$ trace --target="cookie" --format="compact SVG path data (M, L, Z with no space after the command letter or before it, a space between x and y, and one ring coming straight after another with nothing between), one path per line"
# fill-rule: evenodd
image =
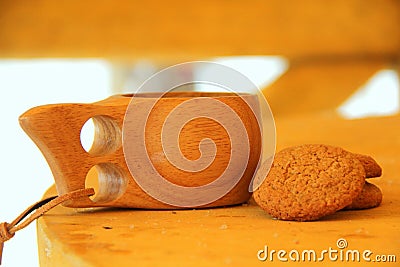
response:
M340 148L326 145L313 145L304 145L288 148L281 151L275 155L274 161L267 176L259 187L254 191L254 198L258 205L272 216L284 220L306 221L315 220L338 211L351 204L354 199L360 195L365 182L365 171L363 165L350 153Z
M370 178L379 177L382 175L382 169L375 160L371 157L367 155L352 153L361 163L364 167L366 174L366 178Z
M345 207L344 210L353 210L364 209L373 208L379 206L382 201L382 193L380 189L380 188L373 184L368 182L366 182L359 196L355 199L353 201L350 205Z

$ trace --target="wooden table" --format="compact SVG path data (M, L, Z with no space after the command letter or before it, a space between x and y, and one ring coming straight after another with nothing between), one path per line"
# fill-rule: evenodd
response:
M269 250L298 250L300 254L305 250L314 250L319 254L322 250L331 248L339 250L336 243L339 238L345 238L349 246L341 251L359 250L362 255L364 250L372 250L371 260L377 255L396 255L396 263L383 262L380 266L398 266L400 259L400 116L351 120L343 120L332 114L321 114L315 115L304 115L276 118L278 150L291 145L306 143L324 143L341 146L351 151L372 155L383 167L383 176L372 181L383 189L384 197L382 205L376 209L357 211L342 211L315 222L291 222L274 220L253 203L232 207L197 210L161 211L110 209L78 211L63 207L58 207L39 219L37 223L40 261L42 266L242 266L265 266L286 264L277 259L275 254L272 262L268 259L264 262L257 259L257 252L267 246ZM323 262L328 265L343 266L362 266L364 262L352 262L330 261L327 254ZM305 262L300 263L309 266L316 266L319 262ZM56 193L53 186L45 195L50 195Z

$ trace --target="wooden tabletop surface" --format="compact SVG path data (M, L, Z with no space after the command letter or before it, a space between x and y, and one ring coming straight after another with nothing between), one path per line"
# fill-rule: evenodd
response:
M384 262L380 266L399 266L400 256L400 115L396 116L353 120L345 120L331 114L305 115L276 118L278 150L288 146L306 143L323 143L340 146L353 152L368 154L374 157L383 169L383 177L371 180L382 189L384 196L381 206L375 209L356 211L341 211L316 222L292 222L275 220L253 203L231 207L195 210L161 211L109 209L97 210L75 210L59 206L39 219L37 223L40 261L42 266L266 266L287 264L278 259L275 252L272 261L269 256L264 262L257 258L258 251L268 247L268 254L272 250L299 251L300 257L305 250L315 250L319 259L323 250L338 250L338 259L332 262L326 253L323 262L329 266L359 266L364 265L362 254L366 249L371 251L370 259L375 260L378 255L395 255L397 263ZM340 250L345 261L348 250L356 250L360 252L361 262L346 262L340 261ZM341 237L347 241L347 248L338 249L337 242ZM314 266L321 263L317 262L302 261L300 265ZM56 194L53 186L45 195Z

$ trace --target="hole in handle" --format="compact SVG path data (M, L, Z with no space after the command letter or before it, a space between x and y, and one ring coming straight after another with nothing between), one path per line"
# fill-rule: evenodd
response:
M95 192L95 195L90 197L92 201L99 204L109 202L115 200L121 196L125 192L128 183L128 179L123 171L120 167L115 164L111 163L101 163L92 167L89 171L86 177L85 184L85 188L94 188Z
M86 121L81 130L80 136L81 144L84 150L90 154L95 156L99 156L104 155L115 152L122 145L121 130L117 122L112 118L108 116L103 115L99 115L91 118Z

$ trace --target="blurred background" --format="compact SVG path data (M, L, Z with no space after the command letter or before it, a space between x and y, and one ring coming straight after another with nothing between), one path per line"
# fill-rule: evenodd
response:
M1 0L0 5L0 79L2 124L0 138L2 143L1 168L0 221L10 221L26 207L39 199L53 181L52 175L42 154L19 127L18 116L31 107L50 103L71 102L94 102L116 93L134 92L149 76L170 65L193 60L207 60L221 63L241 71L263 90L277 122L283 117L308 115L325 117L339 116L345 119L360 119L370 116L391 116L399 113L400 2L395 0L283 1L208 1L190 2L178 0L166 1L99 1ZM3 262L4 266L38 266L35 225L31 224L26 230L17 233L16 237L5 244ZM90 148L93 129L89 123L84 129L82 135L82 145ZM194 69L176 75L200 75Z

